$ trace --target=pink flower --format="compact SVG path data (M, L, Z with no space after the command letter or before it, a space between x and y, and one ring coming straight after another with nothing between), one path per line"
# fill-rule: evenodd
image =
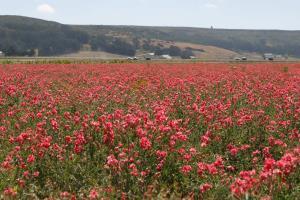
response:
M140 140L140 146L143 150L147 150L151 148L152 144L147 137L142 137Z
M189 150L191 154L191 155L195 155L197 152L198 151L194 148L190 148Z
M267 158L264 163L264 171L269 171L275 167L276 161L273 159Z
M111 167L117 167L119 163L119 162L115 157L114 155L111 155L107 157L107 165Z
M184 154L183 159L187 161L190 161L192 157L190 154Z
M137 135L141 138L146 136L146 130L145 132L142 128L138 128L136 132L137 132Z
M31 155L28 156L27 161L29 163L33 163L35 160L35 156L31 154Z
M72 137L70 136L65 136L65 142L68 144L72 142Z
M37 112L37 116L36 114L37 118L41 118L40 119L43 117L43 114L39 112L38 114Z
M35 171L33 174L34 177L38 177L39 175L39 171Z
M214 175L218 173L218 171L216 167L215 168L214 164L209 164L207 165L207 169L209 173L209 174Z
M232 148L231 150L230 148L230 153L232 156L236 156L238 152L238 149L236 148Z
M203 193L209 190L213 187L212 185L208 183L205 183L201 185L199 189L200 189L201 193Z
M57 131L59 127L59 125L57 121L55 120L57 119L51 119L50 122L52 126L53 130Z
M23 175L25 178L29 178L29 171L25 171L24 173L23 171Z
M60 196L62 199L70 197L70 193L66 191L64 192L62 192L61 191Z
M93 200L98 198L99 196L98 192L94 189L93 188L90 192L89 197L89 199Z
M167 156L167 152L165 151L164 151L157 150L156 153L157 159L160 159L158 160L163 159Z
M177 132L175 135L177 139L184 142L185 141L187 141L188 137L184 134L181 132Z
M4 195L7 196L12 196L13 197L17 195L17 192L12 188L9 187L4 190Z
M188 174L192 169L193 168L189 165L185 165L181 167L181 172L184 174Z

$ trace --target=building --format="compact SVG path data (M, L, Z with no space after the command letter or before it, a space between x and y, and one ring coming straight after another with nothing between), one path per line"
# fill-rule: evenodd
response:
M3 52L1 50L0 52L0 57L4 57L5 56Z

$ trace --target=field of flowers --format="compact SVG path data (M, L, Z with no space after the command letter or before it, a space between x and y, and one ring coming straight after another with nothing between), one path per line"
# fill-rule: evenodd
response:
M172 199L300 199L300 63L255 63L232 64L228 63L164 64L134 64L52 64L36 65L8 64L0 66L0 199Z

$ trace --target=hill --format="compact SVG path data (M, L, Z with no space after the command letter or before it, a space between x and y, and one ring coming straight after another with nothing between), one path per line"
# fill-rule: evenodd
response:
M32 50L35 49L39 49L39 53L46 56L53 55L57 55L70 52L78 51L83 43L87 43L89 38L88 34L81 31L75 30L70 26L48 21L25 17L15 16L0 16L0 49L8 55L29 55L33 53Z
M152 27L130 26L74 26L75 29L87 31L90 35L105 34L109 35L143 39L156 39L170 41L177 41L205 45L214 46L238 52L252 52L261 53L270 52L280 54L285 54L297 56L300 56L300 31L269 30L240 30L218 29L193 28L177 27Z
M278 54L300 57L300 31L266 30L239 30L217 29L194 28L182 27L154 27L132 26L82 25L65 25L60 23L25 17L17 16L0 16L0 50L4 52L8 55L25 54L31 54L33 49L39 49L40 55L59 55L77 52L84 46L88 46L91 50L129 56L136 55L137 52L154 52L159 55L162 54L169 54L175 56L198 55L207 53L207 47L212 47L217 48L219 53L229 55L228 52L234 52L229 56L233 56L236 53L252 53L261 54L267 52ZM203 48L192 48L193 45L199 45ZM186 46L177 45L181 43L190 44Z

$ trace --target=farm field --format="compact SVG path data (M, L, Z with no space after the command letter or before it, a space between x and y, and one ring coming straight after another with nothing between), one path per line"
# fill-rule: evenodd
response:
M0 64L0 199L259 199L263 200L280 199L300 199L300 63L266 63L195 63L175 64L161 63L85 64Z

